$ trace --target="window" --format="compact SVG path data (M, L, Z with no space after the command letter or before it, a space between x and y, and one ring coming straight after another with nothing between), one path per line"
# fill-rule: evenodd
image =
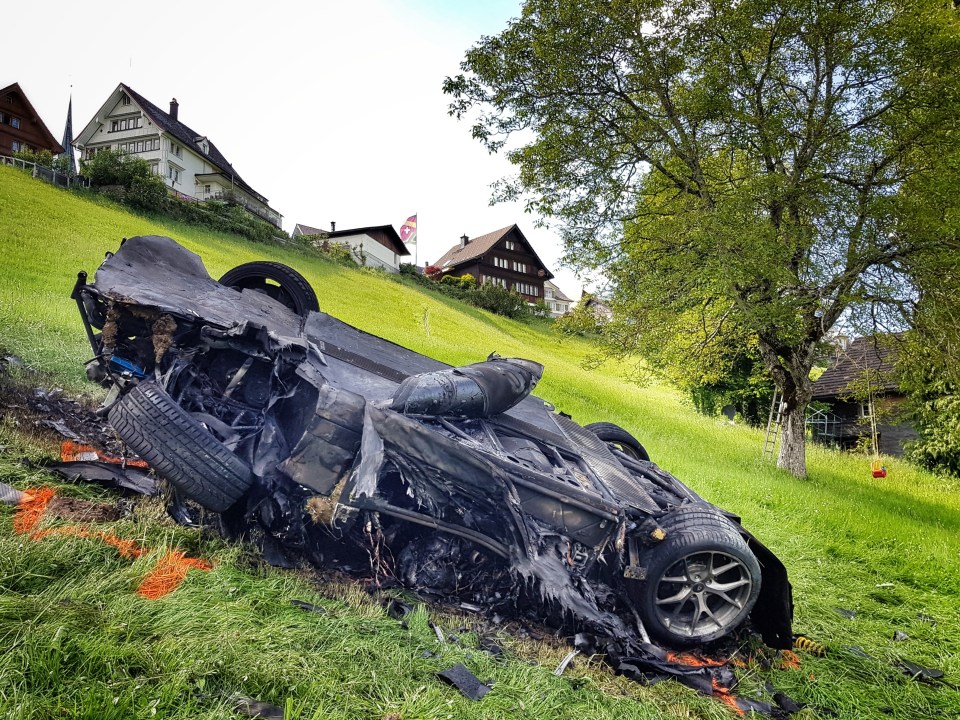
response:
M487 284L491 284L499 286L504 288L508 287L506 281L502 278L487 276L482 276L482 283Z
M129 97L126 93L122 93L121 96L120 100L120 104L124 106L128 106L132 103Z
M13 140L11 145L12 147L13 152L17 152L21 150L21 143L15 140Z
M177 144L171 141L170 146L170 153L177 157L182 157L182 148Z
M519 293L534 296L539 296L539 288L533 284L521 282L514 283L514 289Z
M2 113L0 113L0 124L4 123L4 114Z
M209 184L205 184L204 187L204 192L205 194L209 194L211 191L211 187Z
M516 250L518 249L517 244L516 242L509 240L505 241L505 246L507 250Z
M174 166L170 165L168 168L168 177L171 181L171 184L174 184L180 181L180 170Z
M513 270L522 273L527 273L527 264L515 261L513 263Z
M494 265L501 268L508 269L509 267L509 262L507 259L494 256Z
M132 117L119 120L113 120L111 123L111 132L123 131L133 129L137 129L141 127L141 117Z
M549 289L550 288L545 288L545 298L548 299L552 299L553 297L553 290Z
M18 118L14 117L10 117L9 119L11 127L18 129L20 128L20 121Z

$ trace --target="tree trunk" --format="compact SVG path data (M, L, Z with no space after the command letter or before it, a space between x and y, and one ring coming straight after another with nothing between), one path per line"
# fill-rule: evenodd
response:
M805 444L806 434L805 421L806 401L802 404L794 404L794 407L784 410L780 445L777 464L779 468L788 470L794 475L800 478L806 477L805 451Z
M759 349L781 395L782 424L777 466L800 478L806 477L805 449L806 431L805 423L806 409L812 397L812 382L809 377L816 348L816 341L808 338L804 343L778 355L769 344L760 339Z

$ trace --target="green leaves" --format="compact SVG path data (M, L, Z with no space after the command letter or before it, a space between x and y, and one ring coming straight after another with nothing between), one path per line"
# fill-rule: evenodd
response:
M769 372L787 393L790 407L805 404L815 346L850 312L863 310L872 320L905 323L921 277L935 266L928 250L958 214L957 198L939 191L957 180L958 164L953 162L960 124L960 28L956 11L939 0L744 0L732 4L698 0L527 0L522 15L497 36L482 38L466 55L463 74L446 82L453 115L476 117L473 134L493 151L505 148L519 174L502 186L501 198L527 197L530 209L565 221L566 259L576 267L602 270L613 284L616 304L631 316L604 334L617 352L639 351L655 362L690 364L692 346L709 355L713 332L729 339L756 337ZM724 326L693 332L689 312L702 307L723 308ZM937 190L935 209L918 200L927 188ZM692 335L654 332L653 326L688 328Z

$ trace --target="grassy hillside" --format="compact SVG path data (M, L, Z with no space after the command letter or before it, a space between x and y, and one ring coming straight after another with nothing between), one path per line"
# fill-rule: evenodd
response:
M581 365L592 349L583 341L556 336L547 323L519 324L368 272L338 267L296 250L267 246L143 218L56 189L0 166L0 240L5 272L0 288L0 346L74 390L84 388L83 364L90 352L69 293L79 269L93 272L106 251L114 249L122 236L167 234L201 255L213 277L242 262L267 258L296 266L316 288L322 309L356 326L452 364L478 361L492 351L535 359L547 366L538 394L583 423L606 419L632 430L659 463L709 499L743 515L744 523L779 555L791 573L796 603L796 628L828 646L827 658L804 657L800 670L747 672L746 685L759 688L766 679L798 700L831 709L843 717L943 717L960 715L957 690L912 682L890 666L903 658L941 669L959 683L960 579L954 569L960 555L960 498L957 486L891 459L887 479L871 479L867 458L810 448L810 480L798 480L760 461L761 433L695 414L670 388L633 386L615 364L588 371ZM202 700L210 691L260 693L281 704L289 697L293 717L401 717L725 717L730 711L670 684L645 689L581 670L590 681L578 687L522 663L498 664L466 652L499 686L483 703L471 704L437 688L419 655L431 635L420 615L405 636L375 608L339 599L327 620L308 619L285 608L286 599L307 592L297 579L271 572L252 578L238 551L180 529L141 519L125 528L162 545L191 544L219 560L210 581L192 577L183 591L156 605L130 602L126 591L136 568L103 553L78 565L67 560L85 554L76 540L49 540L56 557L11 541L9 512L0 516L0 636L31 651L19 670L0 660L0 711L20 692L32 700L17 706L20 716L42 717L61 691L36 679L54 661L63 641L50 607L70 596L133 619L122 633L104 619L88 640L98 648L96 673L117 673L115 690L106 679L100 700L116 692L119 717L149 714L126 657L111 661L111 653L145 652L144 667L165 668L179 685L150 680L150 703L159 695L168 709L188 690L193 704L178 717L231 717L222 705ZM16 428L0 424L0 446L9 446L0 474L22 485L42 482L42 475L24 471L9 453L38 451ZM192 646L197 638L216 644L216 634L237 635L208 674L182 663L214 663L214 656ZM271 649L276 675L264 668L253 682L237 666L255 655L258 643ZM382 639L344 656L336 653L337 633L373 633ZM97 704L64 679L67 702ZM65 627L82 634L85 619L68 614ZM104 589L101 601L83 591L83 584ZM383 670L363 653L385 653ZM853 621L835 612L838 607L857 611ZM849 646L861 646L872 660L851 653ZM894 642L895 630L907 632L910 640ZM325 639L309 636L315 623ZM347 681L341 662L357 676ZM326 685L315 676L333 672Z

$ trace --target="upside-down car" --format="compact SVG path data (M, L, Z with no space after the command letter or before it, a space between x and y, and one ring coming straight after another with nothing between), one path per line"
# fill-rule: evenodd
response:
M543 617L612 636L637 637L676 647L708 643L749 625L773 647L791 646L792 593L783 564L730 514L709 503L651 461L642 444L619 426L603 422L582 426L531 393L544 368L536 361L492 356L468 366L451 367L353 327L320 311L315 292L298 272L274 262L247 262L214 281L196 255L165 236L129 238L101 264L92 283L80 272L74 293L95 356L87 374L110 387L108 419L125 443L149 463L179 497L217 514L225 527L244 528L275 549L319 563L348 563L349 549L362 548L372 571L414 587L502 606L540 606Z

